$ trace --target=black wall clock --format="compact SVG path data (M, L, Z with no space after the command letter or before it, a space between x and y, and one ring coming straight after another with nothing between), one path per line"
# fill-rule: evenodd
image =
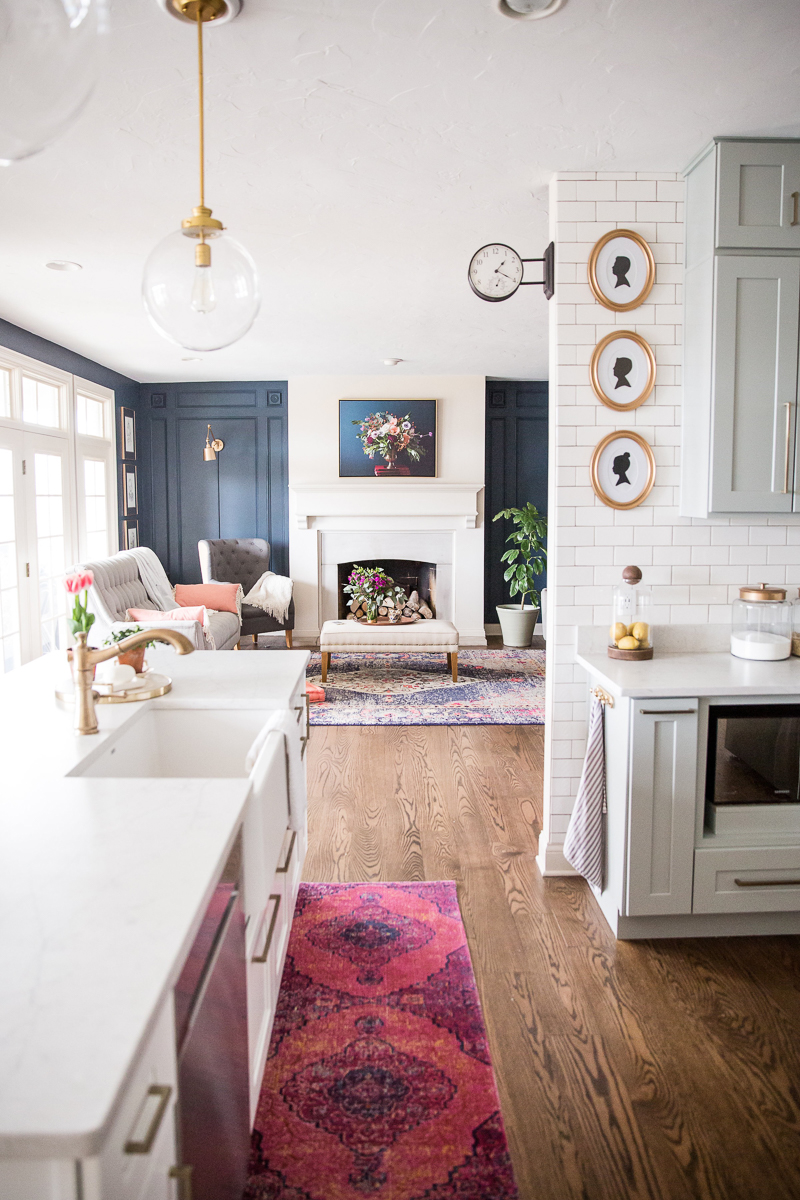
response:
M513 296L520 286L542 286L546 297L550 300L554 293L554 244L550 243L543 257L523 259L513 248L501 243L492 243L481 247L473 256L469 264L468 279L473 292L480 298L489 302L500 302ZM524 280L524 264L530 262L542 262L544 278L538 281Z

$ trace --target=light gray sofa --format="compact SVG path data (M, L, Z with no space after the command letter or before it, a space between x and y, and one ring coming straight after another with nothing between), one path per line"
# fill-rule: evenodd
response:
M101 645L111 632L126 629L136 624L144 628L161 628L165 626L186 635L197 650L209 649L201 623L194 621L132 621L127 619L126 610L131 607L156 609L157 605L150 599L140 578L135 555L130 551L122 551L110 557L94 562L85 562L72 570L87 569L94 573L94 583L89 590L88 604L96 619L90 633L89 642L95 646ZM240 636L240 620L235 614L228 612L209 612L210 630L218 650L232 649L238 644ZM164 585L169 586L165 572Z

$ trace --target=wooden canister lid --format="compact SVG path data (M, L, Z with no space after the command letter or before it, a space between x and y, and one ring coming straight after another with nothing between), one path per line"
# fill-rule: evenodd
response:
M625 567L622 573L623 580L627 583L633 585L638 584L642 579L642 572L636 565L630 565Z

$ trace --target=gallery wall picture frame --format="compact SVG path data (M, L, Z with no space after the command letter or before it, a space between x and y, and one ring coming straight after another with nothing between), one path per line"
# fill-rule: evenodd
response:
M406 478L434 478L437 474L437 399L393 399L382 398L361 400L345 399L339 400L339 478L401 479Z
M119 458L125 461L136 460L136 430L135 411L127 407L121 407L119 411L120 428L119 449Z
M138 517L138 482L136 466L124 462L120 468L121 474L123 513L124 517Z
M137 520L125 522L123 527L124 537L124 544L123 549L131 550L139 547L140 543L139 538L139 525Z
M599 239L591 251L588 263L588 282L595 298L601 305L615 312L625 312L639 307L648 296L655 281L655 262L651 248L641 235L630 230L616 229L608 232Z
M646 499L655 483L656 467L654 455L651 447L637 432L626 430L615 430L605 436L595 447L590 464L591 481L594 492L606 506L616 509L629 509L639 506Z
M620 329L609 334L598 343L593 353L590 365L590 376L592 387L598 399L608 408L622 412L636 409L646 401L653 391L656 378L656 362L654 352L646 340L636 333Z

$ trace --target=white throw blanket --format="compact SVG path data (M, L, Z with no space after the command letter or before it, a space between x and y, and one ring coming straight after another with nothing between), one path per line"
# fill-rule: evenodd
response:
M170 584L160 560L153 550L147 547L138 547L128 552L135 558L141 580L149 599L159 612L169 612L177 607L173 588ZM203 633L206 644L211 651L216 649L215 640L211 631L208 611L203 605Z
M563 849L567 861L595 888L602 890L604 876L606 795L605 790L604 721L602 702L593 695L590 713L587 749L577 796L570 819Z
M256 582L244 599L244 603L259 607L269 615L283 624L287 620L289 607L292 597L292 580L268 570Z
M251 774L268 737L273 732L281 733L284 737L287 758L289 801L289 826L292 830L300 832L306 829L306 783L301 754L301 725L297 722L295 713L286 709L279 709L272 714L255 738L246 757L246 771Z
M162 611L168 611L176 607L174 595L174 590L170 584L160 560L153 550L147 547L139 547L128 552L135 558L142 583L149 598L156 608Z

